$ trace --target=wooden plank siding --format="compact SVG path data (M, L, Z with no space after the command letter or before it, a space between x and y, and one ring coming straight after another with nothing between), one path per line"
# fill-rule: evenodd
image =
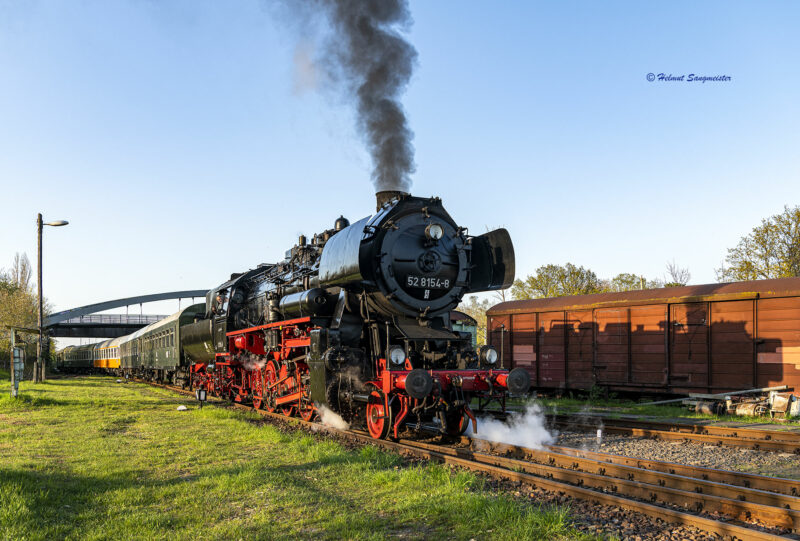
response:
M502 334L506 368L522 366L530 373L533 388L590 390L596 384L614 390L633 390L670 393L721 392L786 384L800 396L800 279L793 281L766 281L772 284L797 284L797 293L778 291L753 281L755 294L708 297L665 298L664 302L639 303L601 302L589 307L587 302L576 302L572 308L567 300L543 299L540 305L545 309L528 311L512 310L515 302L503 303L508 313L488 313L488 341L500 351ZM516 301L522 306L535 306L538 301ZM508 332L499 332L502 324Z

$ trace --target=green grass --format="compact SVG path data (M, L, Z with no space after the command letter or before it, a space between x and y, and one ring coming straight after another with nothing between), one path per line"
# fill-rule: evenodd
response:
M8 397L9 382L0 382L0 539L377 539L563 539L586 538L572 527L568 508L538 506L535 501L494 493L475 475L432 464L409 466L398 457L369 446L351 451L332 441L256 424L257 415L210 406L199 410L187 398L140 384L115 384L113 379L91 377L51 380L39 385L23 382L20 401ZM190 411L175 411L182 402Z

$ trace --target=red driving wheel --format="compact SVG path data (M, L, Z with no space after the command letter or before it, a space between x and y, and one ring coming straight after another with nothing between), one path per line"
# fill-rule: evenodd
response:
M385 395L380 391L375 390L370 394L367 405L366 414L367 427L371 436L376 439L384 439L388 436L391 426L391 409L386 407Z
M251 385L253 397L252 404L255 409L261 409L263 402L263 377L262 370L259 369L251 373Z
M270 413L275 412L276 408L277 387L269 388L278 381L278 373L274 361L269 361L264 369L264 380L262 397L264 397L264 408Z
M316 413L316 409L310 395L310 386L303 384L303 377L308 370L306 367L299 376L301 387L301 397L298 406L300 417L305 421L310 422L314 417Z

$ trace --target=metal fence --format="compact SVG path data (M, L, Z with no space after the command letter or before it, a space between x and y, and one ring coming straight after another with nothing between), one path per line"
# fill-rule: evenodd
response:
M132 325L148 325L159 321L169 316L166 315L137 315L115 314L92 314L69 319L60 323L61 326L71 325L90 324L111 325L115 324Z

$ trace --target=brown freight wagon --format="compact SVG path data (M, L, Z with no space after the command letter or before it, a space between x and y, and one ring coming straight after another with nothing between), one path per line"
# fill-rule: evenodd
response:
M655 393L722 392L787 384L800 394L800 278L778 279L667 288L626 292L503 302L487 311L489 341L500 353L504 367L524 367L530 372L532 388L588 390L597 385L613 390Z

